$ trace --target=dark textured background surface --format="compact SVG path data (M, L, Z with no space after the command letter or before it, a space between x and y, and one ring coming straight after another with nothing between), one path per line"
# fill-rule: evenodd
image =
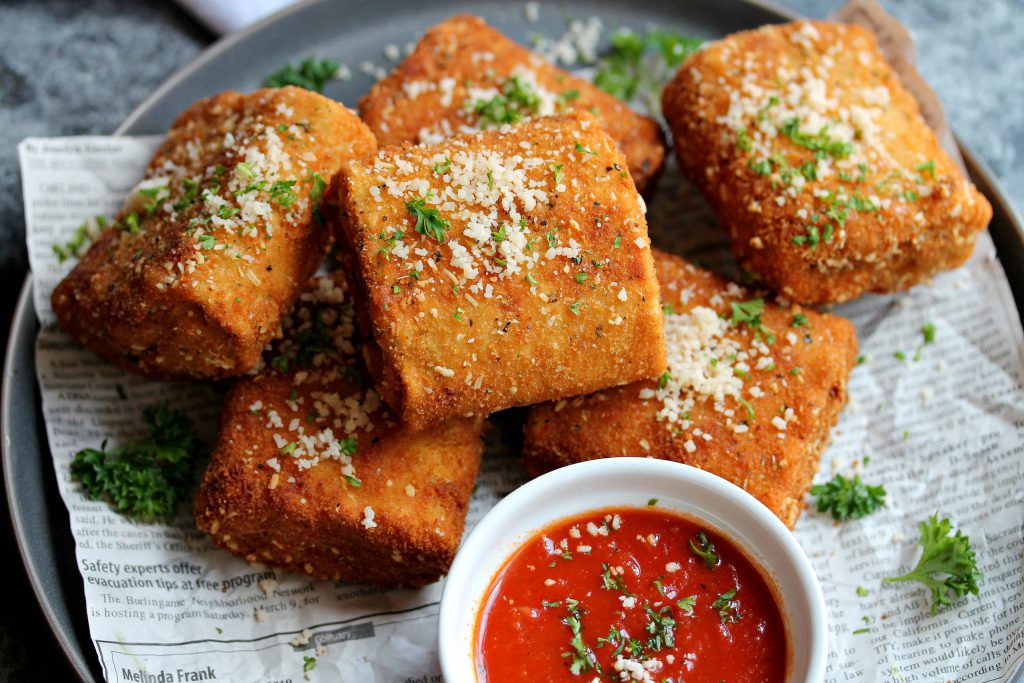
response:
M16 144L25 137L109 133L160 82L186 63L215 38L171 2L118 2L114 0L0 0L0 278L0 346L5 345L7 325L26 270L20 178L17 165ZM920 70L942 97L953 127L961 138L988 162L1018 208L1024 204L1024 62L1018 47L1024 36L1024 0L883 0L883 4L912 30L919 44ZM6 514L6 501L0 501L0 551L13 574L0 615L0 681L70 681L73 677L43 619L22 570ZM840 5L842 0L784 0L780 3L813 17L824 17Z

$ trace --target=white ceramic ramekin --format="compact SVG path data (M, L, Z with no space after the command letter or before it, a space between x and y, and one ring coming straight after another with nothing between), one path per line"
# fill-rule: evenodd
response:
M459 550L445 584L439 615L439 656L444 679L450 683L476 683L474 634L478 611L493 578L512 552L541 528L557 520L595 509L618 506L643 506L656 497L658 506L695 518L730 539L766 572L777 590L787 628L790 651L789 683L818 683L824 676L828 649L826 611L822 590L807 558L789 530L761 503L737 486L701 470L677 463L645 458L609 458L585 462L558 469L529 482L503 499L478 523Z

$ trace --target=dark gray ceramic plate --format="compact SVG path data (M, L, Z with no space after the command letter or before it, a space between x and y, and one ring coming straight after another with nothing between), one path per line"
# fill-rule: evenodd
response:
M264 77L284 64L312 55L342 59L354 72L352 80L329 83L325 93L352 106L371 84L371 78L358 73L357 66L367 59L383 66L382 48L391 43L401 46L415 40L425 28L452 15L469 11L480 14L502 31L525 43L533 33L561 34L564 16L600 16L606 28L629 26L639 29L653 23L681 33L709 38L764 24L793 18L789 12L749 0L668 2L653 0L542 3L540 23L527 23L520 0L461 2L452 0L414 5L406 0L377 0L370 2L315 0L290 9L244 31L221 40L158 88L117 130L116 134L158 134L166 131L176 114L198 99L226 89L249 90L257 88ZM2 423L5 484L20 552L41 607L72 666L84 681L102 681L88 629L81 577L75 564L74 549L67 512L59 496L41 414L34 362L34 343L39 326L32 308L31 279L25 283L11 329L3 382ZM1021 220L987 169L965 149L964 155L975 183L994 205L995 213L990 230L1011 282L1019 310L1024 299L1024 231Z

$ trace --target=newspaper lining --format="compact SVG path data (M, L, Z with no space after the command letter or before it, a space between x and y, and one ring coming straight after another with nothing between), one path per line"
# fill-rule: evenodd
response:
M849 386L851 398L824 456L818 480L859 471L868 483L883 483L889 492L886 507L868 518L839 525L808 508L794 531L820 578L829 608L830 654L826 681L1009 681L1024 662L1024 334L1005 276L986 233L966 266L898 296L869 296L836 309L855 322L865 363L855 368ZM46 428L61 496L69 510L85 592L91 635L107 681L232 681L369 680L417 683L441 680L436 654L436 619L441 583L416 591L392 591L338 582L320 582L249 564L213 547L184 506L173 524L137 524L116 515L103 503L88 501L67 474L75 451L109 440L113 444L142 434L140 407L164 400L191 415L207 445L213 443L222 397L218 386L160 383L137 377L101 362L56 326L48 298L55 284L74 266L74 259L59 264L52 245L65 243L86 218L114 215L162 138L79 137L25 140L19 147L35 308L42 326L35 349ZM929 594L918 584L884 584L881 578L905 573L917 560L918 522L937 510L970 536L984 577L980 596L963 599L931 618ZM724 272L734 268L728 248L700 197L670 168L648 218L654 244ZM466 529L525 479L515 451L522 415L496 415ZM845 17L872 25L890 54L907 46L873 3L860 0ZM935 324L935 341L921 350L921 326ZM935 116L937 100L914 88ZM948 134L939 109L931 124Z

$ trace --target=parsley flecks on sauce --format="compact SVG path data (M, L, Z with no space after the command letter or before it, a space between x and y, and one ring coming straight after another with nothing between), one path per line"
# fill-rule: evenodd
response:
M733 599L736 595L739 589L737 587L718 596L718 598L712 603L711 608L717 610L722 623L736 623L740 618L737 604Z
M118 513L143 520L171 519L179 503L191 487L194 477L194 463L199 453L200 443L187 416L163 402L143 408L143 418L149 429L148 436L127 443L113 450L107 451L105 440L99 449L87 448L76 453L70 467L71 479L81 484L89 498L106 500Z
M307 89L318 93L322 91L326 83L335 77L341 65L336 60L311 58L303 59L296 67L288 63L278 71L273 73L264 80L264 87L278 88L291 85Z
M700 531L697 536L697 543L692 539L688 540L691 551L703 560L708 569L713 569L719 564L719 557L716 549L714 545L707 537L704 531Z

